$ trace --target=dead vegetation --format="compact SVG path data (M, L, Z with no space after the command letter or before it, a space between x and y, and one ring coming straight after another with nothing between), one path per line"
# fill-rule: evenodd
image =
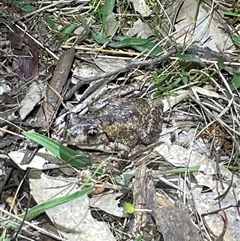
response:
M222 2L189 0L181 1L140 0L70 1L20 1L11 0L0 2L0 93L1 173L0 240L153 240L176 241L196 240L232 241L240 239L239 223L240 219L239 209L240 195L239 164L240 107L239 88L240 84L239 65L239 54L240 38L238 33L239 13L240 6L238 1L226 1ZM68 144L65 133L71 113L84 115L91 110L92 104L103 92L121 86L138 86L128 98L145 98L151 103L154 99L162 99L164 104L164 114L163 129L158 141L131 156L121 156L114 152L108 153L84 150L84 154L65 148L61 143ZM26 136L40 144L27 141ZM38 136L38 132L52 138ZM37 133L25 132L34 129Z

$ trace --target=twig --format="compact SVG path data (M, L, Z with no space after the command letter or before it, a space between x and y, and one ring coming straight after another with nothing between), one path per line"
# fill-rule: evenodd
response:
M95 81L100 79L109 78L112 76L116 75L116 76L127 71L136 67L145 66L156 65L154 64L160 63L167 59L167 58L171 56L177 52L177 48L173 47L168 50L164 52L161 56L151 59L152 60L138 61L131 62L126 66L122 67L112 72L107 72L109 73L104 74L89 78L82 78L78 76L74 76L74 78L81 80L67 92L64 99L67 100L69 100L76 91L85 84L89 84L90 82Z

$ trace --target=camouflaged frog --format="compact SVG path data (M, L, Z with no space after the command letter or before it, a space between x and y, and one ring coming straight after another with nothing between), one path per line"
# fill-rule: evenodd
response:
M128 93L125 88L115 89L104 94L91 106L89 108L89 112L83 116L71 115L70 122L67 131L67 140L68 144L77 146L84 149L93 149L108 152L119 151L123 151L126 153L131 153L134 148L139 145L143 145L146 146L153 143L158 140L160 134L162 129L163 117L163 105L162 101L158 99L149 104L147 100L140 98L134 98L126 97L126 93Z

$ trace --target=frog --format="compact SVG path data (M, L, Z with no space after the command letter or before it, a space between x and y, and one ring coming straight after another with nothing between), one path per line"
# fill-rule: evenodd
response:
M129 97L127 94L135 88L128 87L120 87L103 94L91 105L90 105L87 113L81 116L74 114L71 115L66 132L67 133L66 137L68 145L74 145L81 149L92 149L107 152L118 152L124 155L122 156L130 155L137 146L147 146L157 141L162 130L163 118L163 103L160 99L156 99L149 103L146 99L138 97Z

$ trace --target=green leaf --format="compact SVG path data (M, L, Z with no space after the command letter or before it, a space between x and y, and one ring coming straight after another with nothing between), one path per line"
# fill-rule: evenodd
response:
M179 74L179 77L177 78L171 78L171 75L175 73L172 72L171 74L166 74L160 75L160 76L156 73L153 74L153 81L156 85L157 86L157 90L154 94L154 97L160 98L172 96L176 96L179 94L172 92L172 90L180 85L182 81L187 81L188 83L188 76L183 75L185 74L183 73ZM183 79L184 77L185 76L185 79ZM171 82L172 81L174 82Z
M105 0L103 8L103 12L102 21L104 32L105 33L106 33L107 25L107 20L109 16L110 16L113 11L115 4L115 0Z
M240 47L240 36L236 34L232 34L234 35L232 37L233 41L237 47Z
M114 37L113 41L110 41L109 46L112 47L116 48L131 47L135 49L140 52L146 52L151 54L149 55L155 56L161 53L162 53L163 50L161 46L158 46L154 43L148 39L144 39L135 37L131 37L117 36L118 37Z
M195 55L191 54L176 54L176 58L177 56L180 60L185 61L194 61L198 62L203 63L200 58Z
M71 33L73 33L73 32L77 27L78 25L74 23L70 23L72 24L69 24L63 27L60 31L62 33L67 35Z
M31 220L39 215L45 211L49 209L60 205L78 198L90 193L93 191L93 187L88 187L70 194L65 196L52 199L49 200L43 203L39 204L35 206L29 210L26 216L26 220ZM23 216L25 215L20 215Z
M44 19L49 27L54 30L58 29L57 28L54 21L52 19L48 14L44 14Z
M13 0L11 2L15 7L24 12L29 13L35 11L37 8L35 6L28 4L23 1L19 1Z
M169 170L166 171L166 174L182 174L186 172L187 170L189 173L198 172L198 171L200 167L200 165L198 165L194 166L181 168L177 168Z
M122 173L121 177L117 177L115 180L122 185L129 185L130 182L132 178L136 176L139 173L135 170L129 170L125 171L124 173Z
M189 77L185 75L181 76L182 81L184 85L188 84L189 81Z
M218 65L219 70L223 70L225 66L224 62L224 58L223 57L219 57L221 58L218 58L217 67Z
M165 83L167 79L168 81L169 78L169 74L164 74L160 76L157 76L159 75L155 72L153 75L153 81L157 84Z
M114 48L133 47L138 46L142 46L148 43L150 41L147 39L143 39L135 37L118 37L119 41L110 41L111 42L107 45ZM113 39L115 40L115 38Z
M29 13L35 11L37 8L35 6L28 4L22 4L20 7L20 9L24 12Z
M133 46L133 48L140 52L144 52L145 51L151 55L152 56L156 56L162 53L163 51L162 47L158 45L157 46L154 42L150 41L145 44L140 46Z
M224 165L224 167L232 171L240 171L240 166L235 166L229 165L231 166L227 165Z
M227 16L240 17L240 14L235 13L233 12L227 11L223 11L223 14Z
M104 44L108 42L109 40L105 35L99 32L91 31L91 34L93 38L97 43Z
M240 86L240 73L236 74L233 78L231 82L230 87L232 91L235 90L237 90Z
M11 241L14 239L10 238L7 238L6 236L6 232L7 232L5 229L3 233L2 233L0 237L0 241Z
M176 57L178 57L180 61L184 68L186 68L190 66L190 68L196 68L200 67L201 68L205 67L205 65L200 58L195 55L191 54L176 54Z
M135 212L135 208L133 204L125 202L123 207L124 213L134 213Z
M108 38L103 34L99 32L97 32L91 31L92 36L96 42L101 43L99 44L104 44L108 43L108 47L109 46L113 48L122 48L131 47L141 52L143 52L145 51L149 53L153 56L158 55L163 51L162 47L158 46L154 43L149 40L150 39L145 39L134 37L115 36L112 40Z
M143 241L143 239L140 235L140 237L138 237L133 241Z
M234 175L232 172L231 176L231 180L230 184L224 192L215 198L213 199L215 200L219 200L220 201L224 199L226 197L230 190L232 186L233 182Z
M108 18L111 14L113 11L115 4L115 0L105 0L103 8L103 17Z
M77 168L85 167L86 166L91 164L91 160L82 154L72 149L65 146L58 142L38 133L33 132L29 131L30 132L23 132L24 135L30 139L45 147L47 149L54 155L62 160L68 164L69 164Z
M122 172L122 177L123 175L125 185L128 185L129 184L131 179L136 176L137 176L138 172L135 170L129 170L131 171L127 171L123 173Z
M91 31L90 27L83 17L79 16L77 19L79 20L81 24L84 28L86 30L82 33L81 37L80 35L76 43L77 44L81 43L81 42L87 38L88 38L89 34Z

